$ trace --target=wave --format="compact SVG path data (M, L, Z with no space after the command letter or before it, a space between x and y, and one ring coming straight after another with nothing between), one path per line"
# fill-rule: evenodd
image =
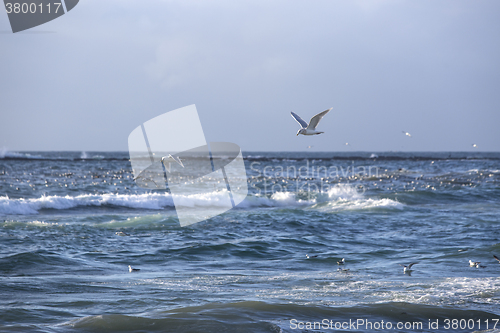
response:
M447 332L443 323L446 318L460 318L466 320L470 320L477 325L477 319L485 326L484 321L488 320L492 329L491 321L497 316L489 312L466 309L455 309L437 306L422 305L400 302L377 304L366 304L350 307L329 307L325 306L270 303L259 301L243 301L232 303L209 303L204 305L180 308L157 313L153 318L149 316L113 314L93 315L67 322L62 325L73 329L99 331L104 330L112 332L119 331L168 332L191 332L195 331L214 332L239 332L243 326L245 331L273 333L280 332L309 331L322 330L327 331L340 330L342 326L335 328L334 324L341 325L346 321L348 328L350 320L356 324L350 326L357 331L371 331L375 323L380 326L381 321L393 325L392 330L399 323L410 325L406 327L406 331L415 330L421 332ZM440 321L438 327L430 327L429 319Z
M7 160L30 160L53 161L74 161L95 160L99 161L103 160L110 161L125 161L129 160L128 153L124 152L112 153L102 153L89 155L85 152L77 153L79 152L44 152L30 153L26 152L24 153L11 151L3 147L0 151L0 159Z
M0 151L0 159L44 159L42 156L38 155L32 155L28 153L22 153L9 151L8 149L4 148L3 147Z
M173 202L170 194L151 193L149 194L123 195L119 194L84 195L73 196L43 196L39 198L29 199L11 199L7 197L0 197L0 214L11 215L25 215L36 214L43 209L51 209L64 210L79 207L83 207L114 206L132 208L155 209L163 209L167 207L173 207Z
M239 206L245 208L260 207L302 207L309 206L313 209L318 209L322 211L327 211L359 210L377 208L396 208L401 210L405 205L397 201L387 198L366 198L363 193L363 188L359 188L349 185L338 184L332 188L327 192L322 193L312 192L276 192L269 197L256 195L257 196L250 196Z
M11 199L6 196L0 198L0 215L27 215L38 214L40 210L48 209L65 210L83 207L101 207L105 206L112 207L137 209L160 210L174 207L173 199L170 193L147 193L143 194L103 194L97 195L87 194L75 196L43 196L39 198L23 199ZM325 193L311 192L276 192L269 196L256 194L248 196L238 207L245 209L264 207L288 207L295 208L308 206L325 210L335 211L342 210L378 208L382 207L395 208L402 208L403 204L388 198L367 198L355 187L348 185L337 185ZM210 193L179 196L178 205L195 208L218 207L226 204L224 199L227 195L227 191L215 191Z

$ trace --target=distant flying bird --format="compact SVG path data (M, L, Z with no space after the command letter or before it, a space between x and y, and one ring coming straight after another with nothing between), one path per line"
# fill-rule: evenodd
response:
M405 131L402 131L406 136L411 137L412 137L410 133Z
M404 271L402 272L407 273L411 273L412 271L411 269L413 265L418 264L416 263L410 263L409 265L405 265L399 264L399 265L404 267Z
M493 255L493 256L499 263L500 265L500 260L497 256Z
M306 135L317 135L325 132L316 131L316 128L323 117L325 115L329 112L332 108L329 109L319 113L312 117L308 125L308 123L307 123L301 118L296 114L293 112L291 112L292 117L300 124L301 128L297 133L297 137L299 134Z
M184 166L180 158L178 157L176 158L170 154L167 156L165 156L161 158L161 161L167 170L169 173L170 171L172 161L177 163L184 168ZM168 167L166 164L164 163L168 163Z
M132 268L130 264L128 267L129 267L129 271L130 273L135 272L141 271L139 270L141 269Z
M314 146L310 145L306 148L310 149L313 148L313 147Z
M345 263L345 258L340 259L342 260L337 261L337 264L340 265L344 265Z
M473 149L474 148L477 148L477 144L472 144Z

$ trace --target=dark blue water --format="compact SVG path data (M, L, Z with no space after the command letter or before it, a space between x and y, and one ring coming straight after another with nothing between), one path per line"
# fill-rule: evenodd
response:
M412 332L491 331L500 317L500 264L492 256L500 257L500 153L245 153L245 160L250 194L237 208L208 220L180 228L170 193L163 190L145 190L135 186L127 153L65 152L2 152L0 161L0 331L46 332L321 332L339 330L361 332L378 331ZM190 196L185 199L195 208L219 199L221 193L216 191L206 196ZM404 274L401 265L415 262L411 274ZM337 263L342 257L347 261L341 272ZM480 267L470 267L469 260L481 262ZM139 268L139 272L129 273L128 265Z

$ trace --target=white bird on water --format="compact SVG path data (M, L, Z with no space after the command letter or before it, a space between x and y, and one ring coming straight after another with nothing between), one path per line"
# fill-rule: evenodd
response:
M317 135L325 132L316 131L316 128L323 117L325 115L329 112L332 108L329 109L324 111L317 114L311 118L309 124L305 122L302 118L293 112L291 112L292 117L300 124L301 128L297 133L297 137L299 134L306 135Z
M318 256L319 255L314 255L308 256L310 255L306 254L306 258L308 259L313 258L317 258Z
M414 270L411 270L411 267L416 264L418 263L410 263L409 265L405 265L399 264L399 265L404 267L404 271L402 272L406 273L410 273Z
M480 268L479 267L480 262L474 262L471 260L469 260L470 267Z
M340 259L342 260L337 261L337 264L340 265L344 265L345 263L345 258Z
M135 272L141 271L139 270L141 269L132 268L130 264L128 267L129 267L129 271L130 273Z

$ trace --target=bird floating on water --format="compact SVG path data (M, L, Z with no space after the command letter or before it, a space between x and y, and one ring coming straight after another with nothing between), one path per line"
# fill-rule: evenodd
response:
M317 114L311 118L309 124L305 122L302 118L293 112L291 112L292 117L300 124L301 128L297 133L297 137L299 134L306 135L317 135L325 132L316 131L316 128L323 117L325 115L329 112L332 108L329 109L324 111Z
M337 264L340 265L344 265L345 263L345 258L340 259L342 260L337 261Z
M141 269L132 268L130 264L128 267L129 267L129 271L130 273L135 272L141 271L139 270Z
M317 255L308 256L310 255L306 254L306 255L307 260L308 259L312 258L316 258L319 256Z
M472 267L479 268L480 264L479 266L480 262L474 262L471 260L469 260L469 264L471 268Z
M410 263L409 265L405 265L399 264L399 265L404 267L404 268L403 272L406 273L410 273L414 270L411 270L412 266L418 263Z

